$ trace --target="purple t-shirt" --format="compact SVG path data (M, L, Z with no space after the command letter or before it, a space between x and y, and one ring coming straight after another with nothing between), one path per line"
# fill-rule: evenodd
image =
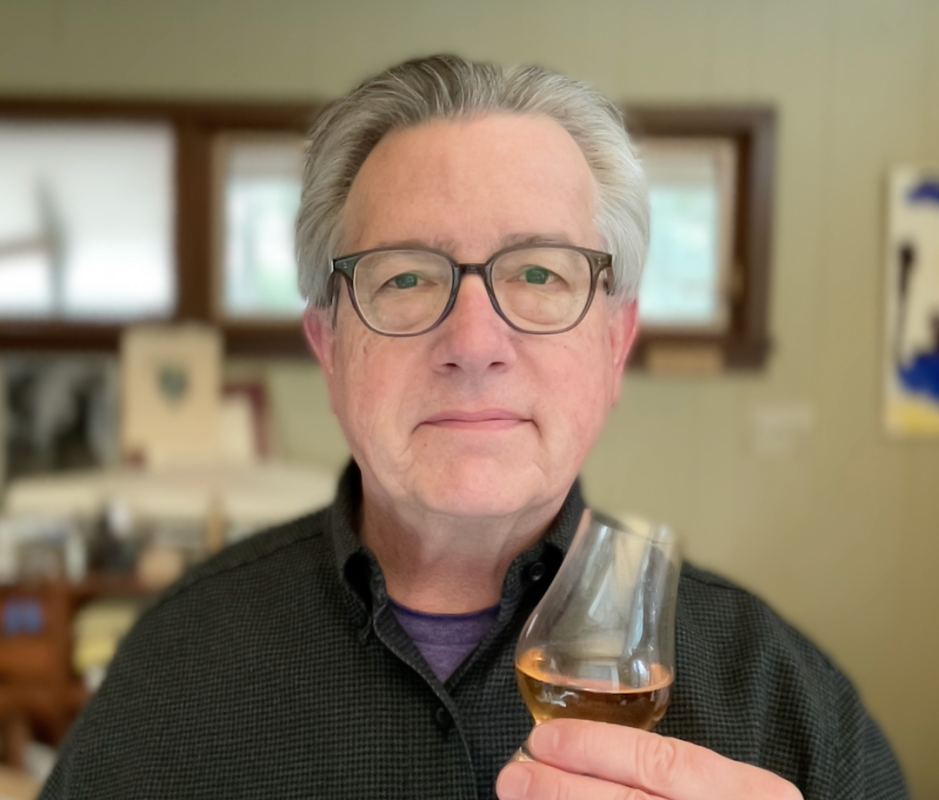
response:
M445 682L480 643L495 623L498 615L499 605L473 613L452 615L423 613L402 606L388 598L400 625L413 641L441 683Z

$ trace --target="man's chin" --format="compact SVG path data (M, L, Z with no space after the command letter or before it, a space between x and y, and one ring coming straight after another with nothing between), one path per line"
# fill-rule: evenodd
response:
M534 476L515 469L494 469L489 464L485 470L474 471L465 464L458 468L445 467L433 473L425 474L414 488L414 494L426 509L446 516L485 518L513 516L545 502L548 487Z

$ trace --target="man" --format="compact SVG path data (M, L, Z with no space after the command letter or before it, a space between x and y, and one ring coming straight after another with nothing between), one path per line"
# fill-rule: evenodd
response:
M71 736L43 797L329 797L672 798L900 798L906 790L889 749L846 681L820 654L747 593L688 567L682 577L677 615L678 661L673 703L657 734L569 719L539 726L528 743L537 763L506 763L532 726L513 679L513 652L520 628L550 582L584 513L576 475L619 392L622 370L636 331L635 293L647 239L647 206L639 167L615 108L586 87L539 69L507 71L446 57L406 63L366 83L325 112L311 134L298 236L303 288L312 303L304 324L353 456L333 507L229 549L181 581L126 639L104 685Z

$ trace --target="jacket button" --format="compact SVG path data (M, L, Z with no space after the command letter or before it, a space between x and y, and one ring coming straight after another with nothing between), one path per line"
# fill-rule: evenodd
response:
M540 581L545 575L547 570L545 564L539 561L532 564L529 570L529 577L534 582Z
M453 719L450 713L444 706L440 706L436 710L434 717L435 724L441 731L446 732L453 726Z

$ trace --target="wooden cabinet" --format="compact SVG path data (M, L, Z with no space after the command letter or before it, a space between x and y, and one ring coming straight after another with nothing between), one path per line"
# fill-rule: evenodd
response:
M0 608L6 608L9 601L25 601L38 604L42 610L42 628L36 633L0 634L0 726L26 725L37 740L57 746L88 699L88 692L72 667L72 622L76 613L86 603L99 598L146 597L153 594L129 577L93 575L78 583L59 580L0 586Z

